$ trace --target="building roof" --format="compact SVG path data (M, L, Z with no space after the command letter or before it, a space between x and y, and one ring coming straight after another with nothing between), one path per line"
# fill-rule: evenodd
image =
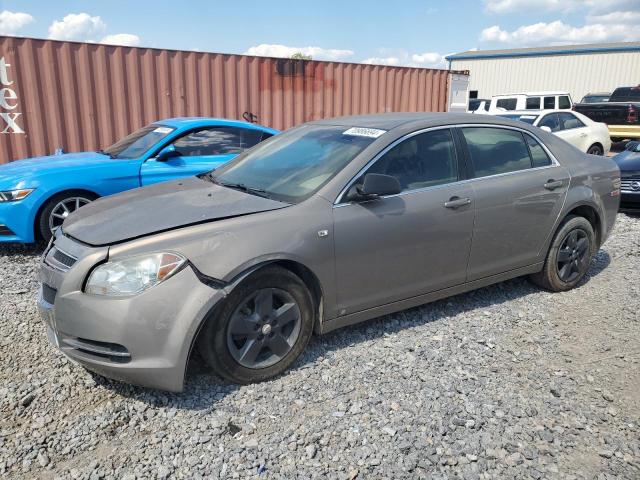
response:
M457 60L499 58L512 57L529 57L579 54L600 53L626 52L631 51L640 51L640 42L620 42L616 43L607 43L552 46L514 49L492 50L473 50L450 55L446 56L445 59L451 61Z

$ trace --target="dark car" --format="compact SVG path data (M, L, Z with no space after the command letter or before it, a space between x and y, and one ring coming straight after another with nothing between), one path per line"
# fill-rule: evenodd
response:
M608 125L611 138L614 142L624 139L640 139L640 85L632 87L622 87L615 89L607 101L599 103L581 103L574 105L573 109L595 121L605 123Z
M640 141L631 141L626 146L625 150L612 158L619 166L621 173L621 210L640 210Z
M611 92L602 92L598 93L587 93L582 99L579 103L587 104L607 102L611 96Z

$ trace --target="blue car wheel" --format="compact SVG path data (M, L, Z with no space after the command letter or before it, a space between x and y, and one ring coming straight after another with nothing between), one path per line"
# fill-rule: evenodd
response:
M90 192L82 191L68 191L56 195L50 199L45 203L37 220L37 229L41 239L47 244L55 230L61 226L64 221L72 212L98 198L98 196Z

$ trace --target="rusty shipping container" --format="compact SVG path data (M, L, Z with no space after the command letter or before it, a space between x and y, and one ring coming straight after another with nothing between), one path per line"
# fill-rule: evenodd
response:
M70 152L101 149L136 129L159 119L180 116L211 116L237 119L250 118L262 124L279 129L285 129L307 121L342 115L399 111L446 111L449 72L445 70L283 59L212 53L112 46L90 43L65 42L0 36L0 164L27 157L52 154L58 147Z

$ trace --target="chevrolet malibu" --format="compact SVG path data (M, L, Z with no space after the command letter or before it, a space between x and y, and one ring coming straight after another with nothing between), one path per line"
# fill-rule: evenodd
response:
M313 333L317 334L526 274L542 287L555 292L571 289L583 279L593 256L612 230L619 202L620 172L612 160L582 153L554 135L521 122L489 116L418 113L347 117L305 124L261 143L213 172L132 191L93 202L68 217L43 256L39 304L50 341L73 360L104 376L150 387L181 391L188 359L195 348L218 375L237 383L258 382L280 374L300 356Z
M228 161L244 150L277 133L277 131L249 123L231 120L192 117L168 119L148 125L130 134L104 150L40 157L15 161L0 167L0 243L13 242L31 243L41 239L46 243L68 215L96 198L143 186L210 171Z

